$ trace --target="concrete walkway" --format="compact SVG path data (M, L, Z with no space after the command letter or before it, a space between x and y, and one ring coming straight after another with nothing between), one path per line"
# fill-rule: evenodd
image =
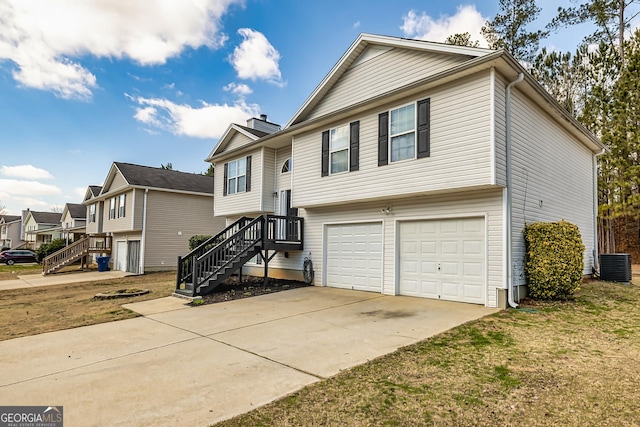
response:
M248 411L350 367L357 365L461 324L497 311L474 305L318 287L308 287L257 297L197 307L188 307L183 300L172 297L126 305L145 317L26 337L0 342L0 404L64 406L64 426L204 426Z
M110 271L101 272L93 271L80 272L56 273L44 276L41 274L19 275L16 279L6 280L0 280L0 290L16 289L74 283L103 280L124 277L132 274L131 273L120 271Z

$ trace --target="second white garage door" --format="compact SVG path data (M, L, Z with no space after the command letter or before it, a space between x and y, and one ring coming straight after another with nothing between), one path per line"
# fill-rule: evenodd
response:
M326 286L358 290L381 292L382 288L382 223L360 223L358 224L350 224L330 225L326 226Z
M404 295L483 304L485 300L486 265L485 222L484 218L456 219L401 222L399 228L399 293Z

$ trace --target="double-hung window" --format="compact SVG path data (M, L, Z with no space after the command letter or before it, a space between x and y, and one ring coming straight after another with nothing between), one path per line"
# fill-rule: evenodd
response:
M426 98L410 104L381 113L378 118L378 165L382 166L394 162L410 159L430 157L430 99Z
M353 122L334 128L322 132L322 151L321 176L325 176L350 171L359 171L359 135L360 121Z
M390 111L390 154L391 162L415 158L415 104L410 104Z
M92 223L96 222L96 205L94 204L89 206L89 222Z
M114 197L109 200L109 219L115 219L116 217L116 198Z
M345 125L330 130L330 173L333 174L348 171L349 169L349 127Z
M251 187L251 156L240 158L229 162L224 165L224 182L223 195L227 195L246 192L249 192Z
M123 194L118 196L118 218L122 218L125 217L126 209L126 196L127 195Z

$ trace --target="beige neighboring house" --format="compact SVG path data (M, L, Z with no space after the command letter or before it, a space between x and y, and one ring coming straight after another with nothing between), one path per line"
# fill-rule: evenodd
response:
M189 239L195 235L213 235L225 226L224 218L215 218L213 214L213 179L209 176L119 162L114 162L111 167L102 186L90 186L85 195L86 231L88 235L109 235L112 241L111 268L140 274L151 271L174 270L177 264L177 257L189 251Z
M20 247L24 242L21 238L22 217L18 215L0 215L0 249L7 248L12 249Z
M61 214L54 212L43 212L28 210L24 211L23 229L24 238L27 248L34 250L38 249L43 244L49 243L53 240L63 238L61 226Z
M268 275L301 278L306 259L312 260L314 285L480 304L491 308L514 304L525 281L524 269L525 246L522 231L527 222L567 220L579 226L585 246L584 273L589 275L597 266L596 199L596 156L605 149L598 139L557 103L508 52L365 34L360 35L281 131L274 126L259 134L240 125L232 125L207 158L215 167L214 213L231 223L242 216L277 215L303 218L303 250L278 251L268 263ZM260 256L245 264L245 273L262 274Z
M61 229L65 240L67 244L71 243L85 236L86 232L86 207L82 204L70 203L66 203L61 216Z

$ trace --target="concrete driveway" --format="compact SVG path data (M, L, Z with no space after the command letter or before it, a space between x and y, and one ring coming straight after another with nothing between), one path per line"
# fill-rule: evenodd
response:
M309 287L258 297L197 307L184 306L184 301L172 297L126 305L145 316L138 318L21 338L0 342L0 405L31 405L64 406L64 426L205 426L250 410L349 368L451 328L497 311L474 305L318 287Z

